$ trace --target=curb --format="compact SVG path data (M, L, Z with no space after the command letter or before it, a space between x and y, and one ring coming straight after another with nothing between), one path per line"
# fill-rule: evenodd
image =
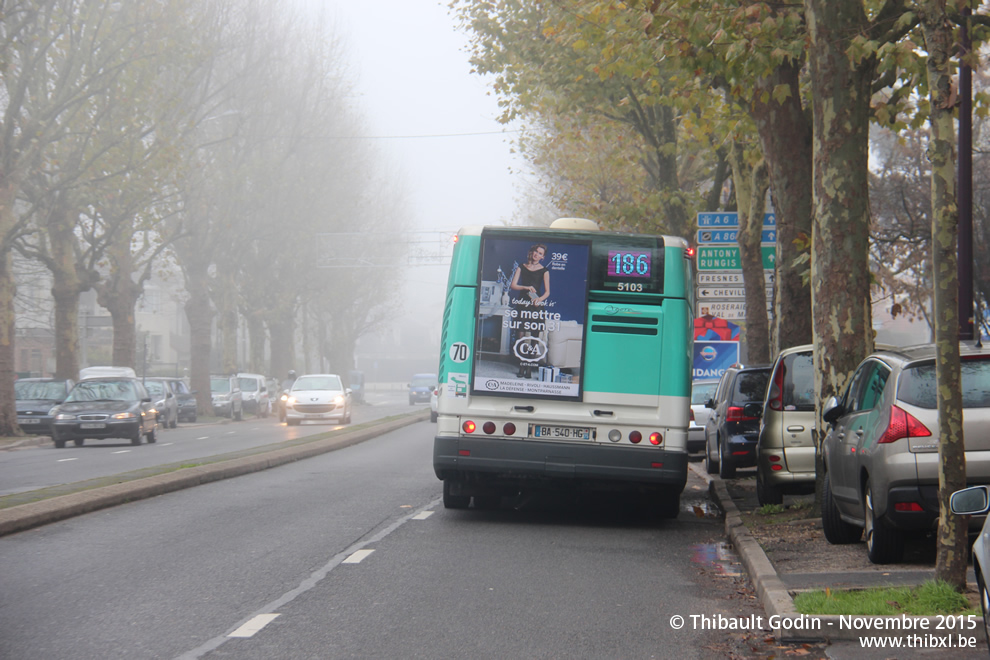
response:
M909 640L916 635L930 641L936 639L954 640L960 637L975 637L978 644L986 641L986 631L979 616L972 616L967 620L961 616L919 616L809 615L796 612L791 594L786 588L759 543L747 528L723 481L713 477L709 483L709 491L716 503L725 513L725 533L738 553L753 583L761 604L768 615L771 629L778 640L784 642L858 641L865 637ZM975 626L971 629L966 627L971 623ZM959 648L955 645L945 648Z
M98 510L208 483L263 470L351 446L397 429L428 419L428 411L422 411L389 422L358 430L341 433L332 437L252 455L184 469L153 476L24 504L0 510L0 537Z

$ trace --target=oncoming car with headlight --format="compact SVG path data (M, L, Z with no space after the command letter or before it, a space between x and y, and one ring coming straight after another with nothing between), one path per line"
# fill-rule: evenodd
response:
M128 438L134 446L140 444L143 435L149 444L156 442L156 430L157 416L150 397L139 379L125 377L88 378L76 384L63 403L54 409L53 438L56 448L63 448L68 440L72 440L76 446L82 446L86 438Z
M333 374L312 374L302 376L296 379L288 393L285 402L285 418L288 426L297 425L304 421L335 421L342 424L351 423L351 389L345 388L339 375Z

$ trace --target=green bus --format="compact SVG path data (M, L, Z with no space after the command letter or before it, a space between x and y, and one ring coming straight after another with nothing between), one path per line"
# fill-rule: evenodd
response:
M632 492L651 515L661 518L676 518L687 476L693 334L693 278L691 252L684 238L604 232L591 220L563 217L546 228L467 227L458 231L446 291L438 376L437 424L433 457L435 473L442 482L445 508L495 507L502 498L535 489L569 487L582 491L615 490Z

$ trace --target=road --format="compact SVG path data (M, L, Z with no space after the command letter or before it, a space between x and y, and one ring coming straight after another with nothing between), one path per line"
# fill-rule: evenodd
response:
M264 418L249 416L239 422L228 421L214 424L180 424L176 429L159 429L157 443L132 446L127 439L87 440L83 447L68 446L57 450L49 440L40 445L0 453L0 496L123 473L144 468L199 459L280 442L325 432L342 426L328 423L306 423L293 427L278 422L277 417ZM368 392L367 404L354 405L351 426L387 417L424 409L422 405L411 407L405 391Z
M741 597L738 578L710 578L713 564L705 560L722 536L720 519L708 515L704 483L692 473L679 519L656 524L637 518L620 502L600 501L582 510L565 497L510 502L501 511L444 510L430 459L434 425L424 421L351 447L265 471L144 500L0 538L0 658L140 658L504 658L529 657L724 658L733 635L669 626L670 616L759 613L752 595Z

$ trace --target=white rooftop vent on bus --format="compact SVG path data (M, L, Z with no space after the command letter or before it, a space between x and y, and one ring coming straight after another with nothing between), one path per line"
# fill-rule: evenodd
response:
M550 228L555 229L577 230L586 231L597 231L600 229L597 223L593 220L582 218L559 218L550 223Z

